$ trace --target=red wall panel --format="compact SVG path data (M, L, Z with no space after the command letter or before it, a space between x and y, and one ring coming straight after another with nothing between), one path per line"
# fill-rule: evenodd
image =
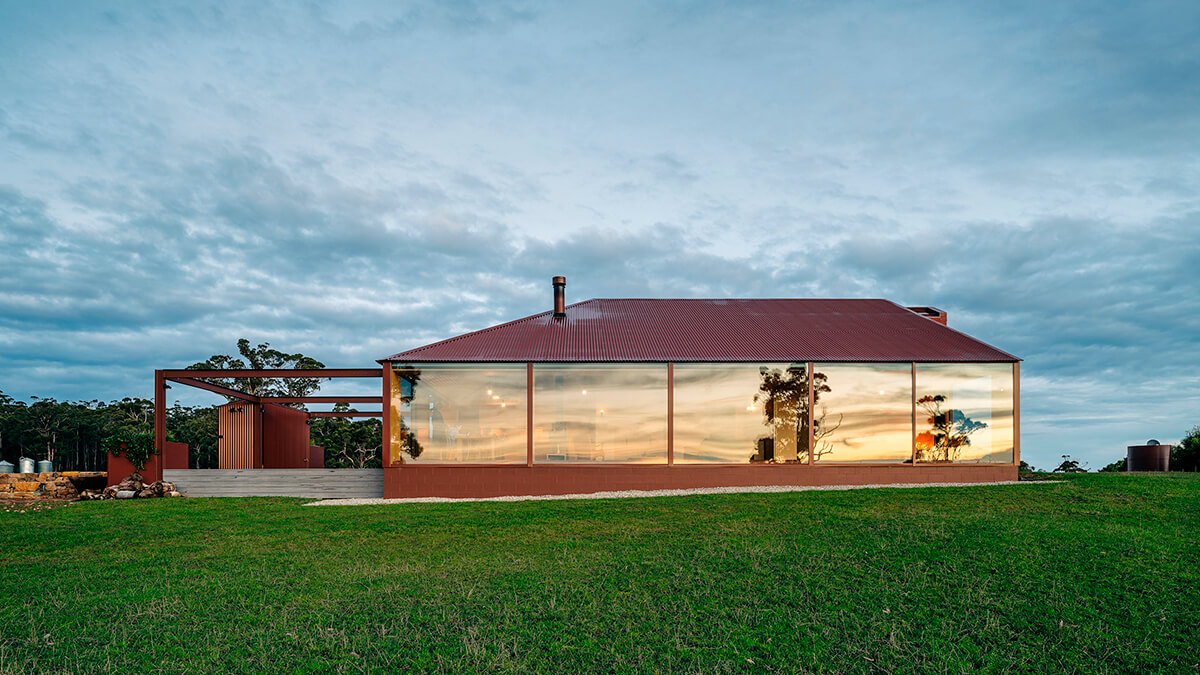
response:
M275 469L292 468L309 468L310 437L307 412L275 404L263 404L262 409L262 437L263 467Z

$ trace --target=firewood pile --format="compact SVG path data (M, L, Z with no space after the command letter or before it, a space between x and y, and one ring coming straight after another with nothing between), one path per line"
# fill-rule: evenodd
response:
M146 484L141 475L134 473L124 479L118 484L106 487L102 490L83 490L80 494L80 500L125 499L167 497L183 497L173 482L159 481Z

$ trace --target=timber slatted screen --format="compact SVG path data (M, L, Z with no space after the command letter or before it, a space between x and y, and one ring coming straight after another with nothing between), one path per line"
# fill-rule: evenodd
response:
M261 465L259 444L261 419L261 414L258 405L246 402L233 402L218 407L218 469L245 469L256 468Z

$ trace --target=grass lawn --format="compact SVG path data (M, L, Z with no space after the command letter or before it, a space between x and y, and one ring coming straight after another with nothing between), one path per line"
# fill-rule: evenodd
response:
M1062 484L702 496L647 499L304 508L297 499L194 499L80 503L33 511L0 506L0 672L194 672L523 671L886 672L1195 672L1200 669L1200 475L1104 475L1069 476Z

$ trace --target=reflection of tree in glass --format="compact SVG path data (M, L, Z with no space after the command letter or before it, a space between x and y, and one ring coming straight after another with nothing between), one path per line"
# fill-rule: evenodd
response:
M791 457L780 457L774 453L779 444L774 439L765 437L758 440L759 449L752 461L795 462L808 462L809 422L808 379L807 368L794 366L786 371L764 369L759 372L761 380L759 390L754 399L756 403L761 403L766 424L778 427L788 426L795 430L795 455ZM840 427L842 420L840 414L836 424L827 422L827 411L820 407L820 413L813 421L814 460L832 452L832 444L825 439ZM825 373L813 372L813 402L818 404L821 394L831 392ZM760 456L764 443L771 448L770 456Z
M402 403L411 406L422 373L414 368L404 368L394 371L401 379L401 392L400 399ZM402 451L414 459L420 456L423 451L415 433L406 425L402 416L399 417Z
M962 411L955 409L943 410L942 405L949 399L944 394L924 396L917 400L917 405L930 415L927 419L930 429L917 435L916 439L917 461L953 461L958 457L963 447L970 445L970 435L987 427L986 423L971 420Z

